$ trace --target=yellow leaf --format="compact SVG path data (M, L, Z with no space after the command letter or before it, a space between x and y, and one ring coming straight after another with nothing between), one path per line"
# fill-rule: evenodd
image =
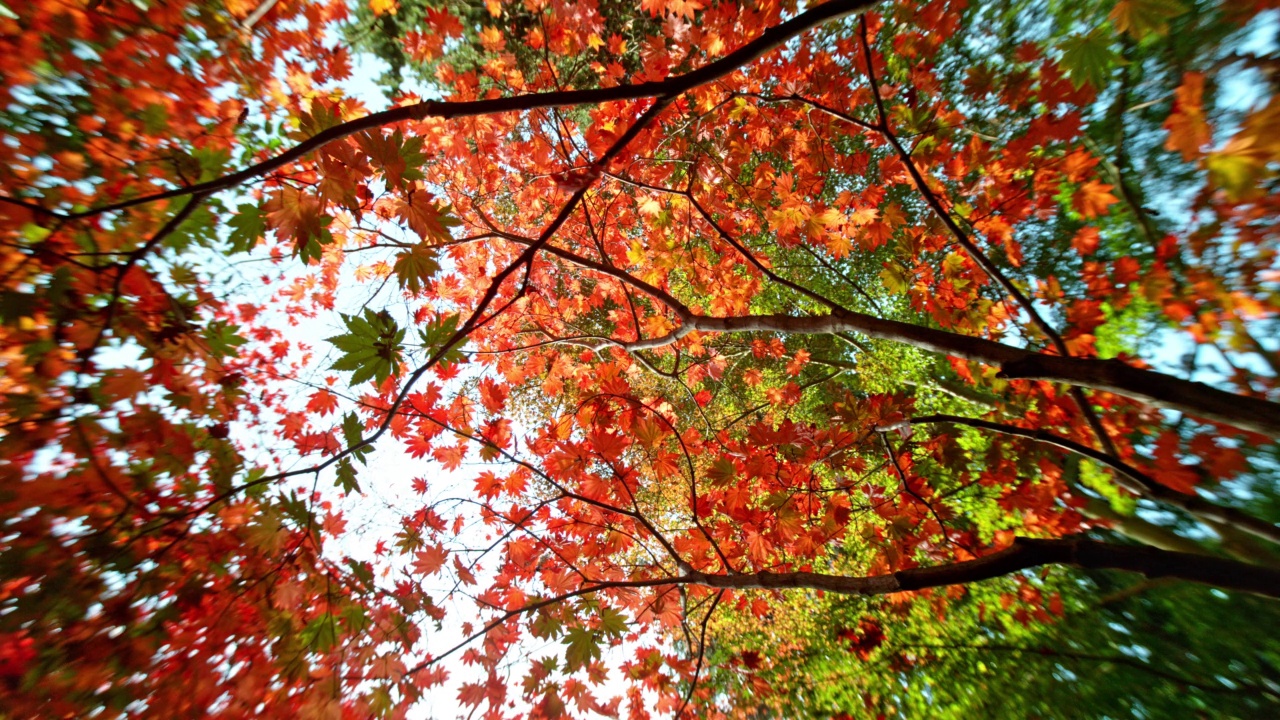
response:
M811 218L811 222L813 222L824 227L830 227L840 223L844 216L837 210L833 208L829 208L821 213L815 215Z
M499 52L505 48L505 41L500 30L495 27L485 27L480 34L480 41L485 50L492 52Z
M1168 20L1184 13L1188 9L1176 0L1120 0L1109 15L1118 31L1125 32L1138 39L1152 33L1163 35L1168 33Z
M886 288L893 293L899 293L903 291L907 288L907 279L905 275L899 267L893 264L887 264L880 274L880 276Z
M398 8L398 4L397 0L369 0L369 7L376 17L386 14L395 14Z
M639 210L643 215L655 216L661 214L662 210L662 205L654 198L650 197L640 203Z
M633 265L638 266L643 264L647 257L646 249L637 239L632 244L627 253L627 258Z
M1253 154L1242 152L1237 153L1221 152L1211 154L1206 160L1206 165L1209 171L1211 183L1226 192L1229 198L1234 201L1242 199L1255 189L1265 167Z

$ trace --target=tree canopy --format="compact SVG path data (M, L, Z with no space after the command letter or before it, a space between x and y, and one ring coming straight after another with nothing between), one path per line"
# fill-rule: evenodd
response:
M0 717L813 717L1267 717L1280 709L1280 155L1280 8L1274 0L639 0L4 0L0 23Z

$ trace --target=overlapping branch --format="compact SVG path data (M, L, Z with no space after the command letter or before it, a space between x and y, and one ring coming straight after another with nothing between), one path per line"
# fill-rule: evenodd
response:
M653 98L672 98L720 79L782 46L791 39L827 22L860 12L875 4L874 0L830 0L766 30L757 37L721 58L689 72L662 80L600 88L554 91L472 101L426 101L400 106L341 123L322 131L276 156L236 172L201 183L134 198L77 212L54 215L75 219L121 210L165 199L200 193L212 193L232 188L298 161L326 145L360 132L408 121L418 121L430 118L453 119L567 106ZM50 214L49 210L15 198L0 197L0 201L21 205L41 214Z
M1061 448L1099 463L1115 471L1123 487L1133 493L1163 502L1186 511L1210 524L1223 523L1237 527L1256 536L1280 545L1280 528L1235 508L1221 506L1197 495L1183 493L1160 483L1150 475L1119 459L1058 435L1041 430L1034 430L979 419L942 414L915 417L903 422L910 424L946 423L966 426L1029 439Z

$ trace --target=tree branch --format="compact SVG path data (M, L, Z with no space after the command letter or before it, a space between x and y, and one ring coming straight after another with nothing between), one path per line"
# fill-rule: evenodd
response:
M874 4L873 0L831 0L764 31L760 36L721 58L695 70L663 80L611 87L547 92L473 101L428 101L392 108L333 126L274 157L239 171L209 181L63 215L68 218L81 218L124 209L164 199L199 193L211 193L231 188L297 161L326 145L359 132L407 121L419 121L429 118L452 119L565 106L662 97L675 97L690 90L713 82L777 49L793 38L829 21L860 12ZM8 198L0 199L28 206L24 201Z
M1197 495L1183 493L1162 484L1137 468L1114 457L1063 437L1041 430L1032 430L985 420L942 414L911 418L905 422L912 424L946 423L961 425L1029 439L1059 447L1107 466L1119 474L1122 486L1134 493L1164 502L1182 509L1211 524L1220 523L1230 524L1268 541L1280 544L1280 528L1259 518L1234 508L1221 506Z
M1149 547L1113 544L1079 538L1044 540L1018 537L1010 547L979 559L940 566L913 569L877 576L855 577L806 572L712 575L694 571L668 582L697 584L715 588L779 590L805 588L844 594L868 596L970 583L994 578L1045 565L1067 565L1090 569L1131 571L1149 578L1170 577L1280 599L1280 571L1222 558L1162 550Z

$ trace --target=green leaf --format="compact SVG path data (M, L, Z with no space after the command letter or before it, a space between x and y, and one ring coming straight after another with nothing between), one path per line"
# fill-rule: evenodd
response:
M1113 68L1120 63L1120 58L1112 48L1111 38L1107 34L1096 29L1087 35L1077 34L1066 39L1059 45L1062 55L1060 63L1066 70L1075 86L1079 87L1087 82L1096 90L1104 88Z
M372 590L374 587L374 575L370 565L367 563L348 558L345 562L358 581L367 589Z
M599 632L614 638L620 638L626 631L628 625L626 616L622 613L609 607L601 607L599 611L600 624Z
M379 685L373 689L370 695L368 703L371 712L377 717L388 717L394 705L393 699L390 690L385 686Z
M201 205L194 210L179 226L174 232L164 239L163 243L165 247L171 248L179 253L186 253L193 244L202 247L212 247L217 239L216 231L217 227L217 221L209 206Z
M301 112L297 120L297 130L290 135L296 140L305 140L341 123L342 118L337 115L330 106L322 101L311 102L310 112Z
M1240 200L1256 187L1265 172L1265 166L1254 158L1245 154L1213 153L1207 158L1205 163L1209 171L1210 180L1213 185L1224 190L1232 201Z
M288 496L281 496L281 506L290 520L292 520L297 527L302 528L310 526L314 519L305 499L298 497L296 489Z
M414 136L403 140L399 148L399 155L403 159L405 167L403 174L404 180L421 180L425 177L422 168L428 158L423 151L425 139L420 136ZM401 139L401 131L397 129L395 135L397 139Z
M359 446L363 441L363 423L355 412L345 414L342 428L345 442L350 454L360 460L362 464L367 464L366 455L372 451L372 446Z
M37 295L6 290L0 294L0 318L6 325L15 325L23 318L33 318L38 308Z
M248 486L245 493L251 497L260 498L268 491L269 484L256 482L266 475L266 468L257 467L249 470L243 483Z
M553 639L559 636L563 626L563 622L559 615L548 611L544 608L536 613L531 624L531 630L534 637L546 639Z
M231 232L229 236L232 253L247 252L256 247L257 241L266 233L266 224L260 208L256 205L242 204L228 222Z
M350 603L345 606L341 614L344 626L350 631L354 633L362 632L370 623L370 619L363 606L358 603Z
M337 642L336 623L332 616L326 613L308 623L299 634L299 639L307 649L317 652L324 652L335 646Z
M363 426L356 413L351 412L344 415L343 428L344 439L349 447L359 444L363 439Z
M443 349L445 344L458 332L459 315L451 314L438 317L423 328L419 332L423 345L433 357ZM462 358L461 349L466 341L461 341L449 349L438 359L441 365L447 365Z
M295 237L295 254L307 265L313 260L318 262L322 259L324 246L334 243L332 232L326 227L334 218L324 215L320 220L322 226L318 232L304 236Z
M583 627L578 626L569 629L565 636L567 646L565 654L566 672L571 672L584 667L592 661L601 657L601 651L594 632Z
M20 228L20 232L24 239L33 244L37 243L47 238L52 232L51 230L31 223L26 223Z
M356 385L371 379L381 383L391 376L398 375L405 333L386 310L376 313L366 308L361 316L342 315L349 333L326 339L344 354L330 367L336 370L353 372L350 382Z
M168 128L169 114L165 105L157 103L149 103L133 116L141 121L146 132L153 135L162 134ZM198 163L196 169L198 174ZM196 178L186 178L190 180ZM176 151L175 154L182 152ZM186 170L190 168L182 168Z
M394 269L402 289L407 289L411 292L418 293L425 283L429 281L440 268L435 251L423 243L418 243L408 250L398 254Z
M908 282L905 273L894 263L887 263L881 271L879 275L885 286L890 292L899 293L905 291L908 286Z
M202 182L214 179L226 173L227 165L232 157L227 149L205 148L193 148L190 152L191 156L198 161L201 169L200 178Z
M246 339L237 333L239 326L229 324L220 320L216 320L207 325L203 333L210 353L215 357L222 359L235 356L237 352L236 348L246 343Z
M347 494L360 492L360 488L357 480L357 473L349 457L344 457L339 462L337 466L335 486L340 488Z

